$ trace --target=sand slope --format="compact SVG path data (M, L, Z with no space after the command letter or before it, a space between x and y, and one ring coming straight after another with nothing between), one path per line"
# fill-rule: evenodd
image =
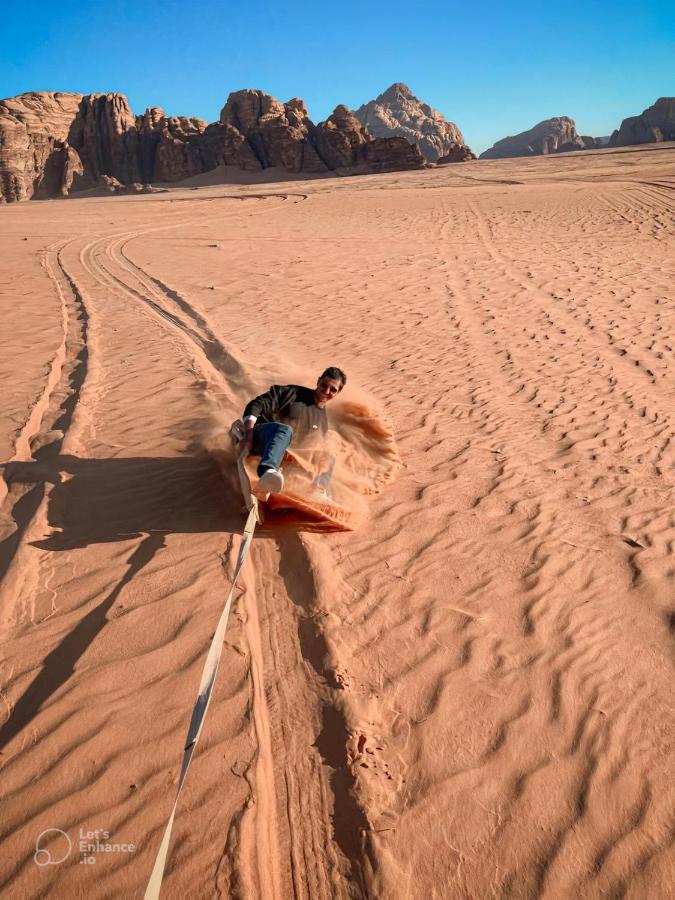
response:
M376 397L391 421L405 467L392 485L370 500L371 518L356 534L259 533L244 571L212 707L179 809L164 896L297 898L671 897L675 878L672 690L675 446L674 149L664 148L559 158L479 162L433 171L337 180L172 190L158 195L23 204L0 210L4 338L0 366L3 472L0 534L2 849L0 880L8 897L141 897L169 810L203 659L226 593L242 522L239 497L217 464L225 430L250 396L274 382L309 379L327 364L345 368L353 395ZM61 865L36 866L35 839L46 828L63 828L76 846ZM86 866L76 844L80 829L138 845L134 853L100 853Z

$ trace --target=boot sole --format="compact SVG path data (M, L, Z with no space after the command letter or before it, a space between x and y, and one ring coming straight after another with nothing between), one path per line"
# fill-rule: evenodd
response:
M255 493L269 494L274 493L279 493L283 488L284 481L282 473L276 473L266 472L261 476L256 485L255 489Z

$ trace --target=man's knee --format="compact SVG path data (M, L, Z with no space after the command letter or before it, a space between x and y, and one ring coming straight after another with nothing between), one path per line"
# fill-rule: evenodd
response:
M289 442L292 438L293 434L293 428L289 425L281 422L278 426L278 433L288 438Z

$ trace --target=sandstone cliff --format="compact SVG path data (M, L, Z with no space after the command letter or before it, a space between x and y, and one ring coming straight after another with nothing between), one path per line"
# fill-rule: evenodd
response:
M68 192L74 172L79 168L74 156L68 149L68 137L82 98L80 94L51 93L30 93L0 101L0 199L12 201L34 196L59 196Z
M675 97L664 97L658 99L654 105L644 110L642 114L624 119L619 128L612 135L609 142L611 146L619 146L675 140Z
M167 117L162 109L154 107L146 110L143 116L136 118L136 130L139 134L140 174L142 182L157 181L175 181L201 173L203 169L203 156L201 150L201 138L207 127L207 123L202 119L183 117Z
M318 153L328 168L340 174L362 174L421 168L425 166L425 160L416 144L412 144L402 137L373 138L361 124L355 114L343 105L338 105L326 121L318 124L314 133L314 138Z
M440 157L437 161L437 165L443 165L451 163L463 162L477 159L476 156L467 145L456 145L444 156Z
M378 138L403 137L409 142L418 145L425 159L433 163L444 157L447 162L476 158L465 144L461 131L455 124L446 120L439 112L417 98L404 83L395 83L375 99L361 106L354 114L372 136Z
M260 168L277 167L293 173L327 171L326 167L317 156L311 139L314 129L303 101L296 97L284 105L270 95L258 90L243 90L231 94L221 112L220 123L226 128L230 127L244 137Z
M563 116L544 120L525 132L499 140L489 149L480 155L479 159L495 159L549 154L557 152L561 147L580 149L584 149L583 140L577 134L574 121L570 117Z
M284 104L262 91L246 90L231 93L217 122L209 125L200 118L168 117L160 107L149 108L142 116L134 116L124 94L89 94L29 93L0 102L0 202L59 196L97 185L107 189L112 182L124 185L179 181L226 164L253 172L275 166L290 173L317 173L333 171L345 174L423 167L424 161L419 151L402 138L391 140L373 139L348 109L340 105L326 121L315 127L302 100L295 98Z
M561 153L581 150L596 149L603 146L603 139L584 135L579 135L576 140L564 143L559 146L556 151L557 153Z
M345 105L338 105L330 116L316 127L314 137L317 151L320 156L332 170L339 170L351 168L359 164L362 159L362 148L369 142L370 138L368 134L354 114Z

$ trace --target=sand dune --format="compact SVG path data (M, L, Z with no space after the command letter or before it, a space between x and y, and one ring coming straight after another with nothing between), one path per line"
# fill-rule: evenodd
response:
M205 654L226 593L243 521L234 482L222 477L216 456L247 399L274 382L310 380L327 364L347 370L351 395L377 400L391 422L405 468L380 494L370 497L368 522L355 533L326 535L262 529L243 572L210 713L180 804L162 896L297 898L670 897L675 883L672 690L675 454L674 147L628 151L475 163L423 172L266 185L213 185L146 196L28 203L0 209L4 338L0 360L2 461L0 545L2 807L0 881L11 897L142 897L173 798L184 740ZM35 840L49 827L67 832L74 848L60 865L35 865ZM135 851L98 854L83 865L77 835L100 828Z

